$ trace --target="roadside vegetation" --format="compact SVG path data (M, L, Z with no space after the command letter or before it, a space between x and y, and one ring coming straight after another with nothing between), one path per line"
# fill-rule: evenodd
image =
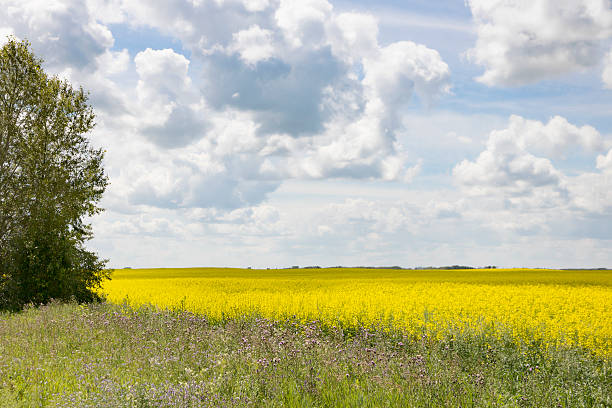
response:
M452 333L440 340L422 336L407 336L391 331L345 330L312 322L273 321L255 317L211 320L184 310L162 310L149 306L137 308L106 303L84 305L55 303L17 313L0 315L0 407L189 407L226 406L369 407L389 406L406 407L608 407L612 405L612 368L609 359L578 348L553 347L545 349L536 343L517 346L511 336L494 337L465 332Z

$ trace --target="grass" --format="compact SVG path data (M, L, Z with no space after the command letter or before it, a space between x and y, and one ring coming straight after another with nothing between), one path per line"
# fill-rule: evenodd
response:
M161 310L151 307L131 308L127 306L104 303L91 305L57 304L27 309L21 313L0 315L0 407L193 407L208 406L385 407L460 407L612 407L612 368L609 359L578 348L554 347L547 349L536 343L519 346L509 336L496 338L483 334L453 333L439 340L420 336L407 337L390 331L345 330L312 322L273 321L254 317L210 321L204 316L178 310Z

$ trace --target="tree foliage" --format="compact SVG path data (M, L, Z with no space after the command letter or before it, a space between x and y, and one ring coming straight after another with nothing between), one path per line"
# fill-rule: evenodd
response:
M51 299L89 301L97 298L95 290L108 275L104 268L105 262L84 247L84 243L93 237L91 227L85 219L102 211L98 204L108 183L103 168L103 150L91 147L87 135L93 129L95 115L88 101L88 94L81 88L75 89L67 82L46 74L41 67L42 61L33 55L28 42L10 38L0 50L0 307L18 308L28 302L43 303Z

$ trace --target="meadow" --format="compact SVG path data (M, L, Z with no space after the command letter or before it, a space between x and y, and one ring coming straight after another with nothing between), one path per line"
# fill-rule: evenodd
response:
M0 406L8 407L488 407L612 407L611 313L611 271L495 270L418 270L316 269L266 270L196 268L186 269L116 270L104 289L109 301L86 305L53 303L10 314L0 314Z

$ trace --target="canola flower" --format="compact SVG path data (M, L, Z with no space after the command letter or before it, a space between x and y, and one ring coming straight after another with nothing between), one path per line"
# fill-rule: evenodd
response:
M207 268L181 269L116 270L103 289L110 301L119 303L126 301L133 305L152 304L162 308L183 308L218 320L247 315L256 315L279 320L290 318L305 321L317 320L326 324L352 328L360 327L402 331L409 334L430 336L440 338L456 331L486 332L498 337L509 333L517 343L537 342L544 345L566 345L586 348L598 355L609 356L612 352L612 271L565 271L516 269L502 270L423 270L317 269L266 270Z

